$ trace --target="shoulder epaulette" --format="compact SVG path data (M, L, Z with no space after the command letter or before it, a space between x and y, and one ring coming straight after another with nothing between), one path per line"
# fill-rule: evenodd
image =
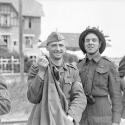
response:
M102 56L102 58L109 62L110 62L111 66L113 66L115 68L119 67L115 64L115 62L105 56Z
M77 69L77 64L73 63L66 63L66 65L75 69Z
M110 62L112 62L108 57L104 56L102 56L102 58Z

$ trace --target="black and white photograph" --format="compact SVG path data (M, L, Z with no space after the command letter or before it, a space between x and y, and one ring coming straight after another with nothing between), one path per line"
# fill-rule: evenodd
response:
M125 46L124 48L125 42L125 1L123 0L0 0L0 125L125 125Z

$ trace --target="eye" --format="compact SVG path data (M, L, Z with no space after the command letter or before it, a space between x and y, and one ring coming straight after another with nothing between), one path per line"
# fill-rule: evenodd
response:
M92 41L95 42L98 40L95 38L93 38Z
M64 45L63 44L59 44L60 47L64 47Z
M52 44L51 47L56 47L57 45L56 44Z
M89 42L91 40L89 39L85 39L85 42Z

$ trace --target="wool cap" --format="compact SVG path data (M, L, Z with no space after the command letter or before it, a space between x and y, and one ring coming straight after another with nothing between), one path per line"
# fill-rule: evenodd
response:
M99 39L99 42L101 42L101 47L99 48L99 52L102 53L103 53L104 49L105 51L106 45L106 41L104 36L102 32L100 31L98 30L100 29L98 29L94 27L95 28L88 28L80 34L79 41L79 45L80 49L84 52L82 53L86 53L86 51L84 47L85 38L89 33L93 33L97 35Z
M56 42L60 41L65 40L64 36L61 34L57 32L53 32L48 36L47 41L47 45L53 42Z

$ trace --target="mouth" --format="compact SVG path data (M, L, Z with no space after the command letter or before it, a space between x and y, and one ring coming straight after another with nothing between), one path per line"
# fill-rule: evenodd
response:
M62 52L53 52L56 54L62 54Z
M88 47L88 49L93 49L95 47Z
M57 55L61 55L63 53L54 53Z

